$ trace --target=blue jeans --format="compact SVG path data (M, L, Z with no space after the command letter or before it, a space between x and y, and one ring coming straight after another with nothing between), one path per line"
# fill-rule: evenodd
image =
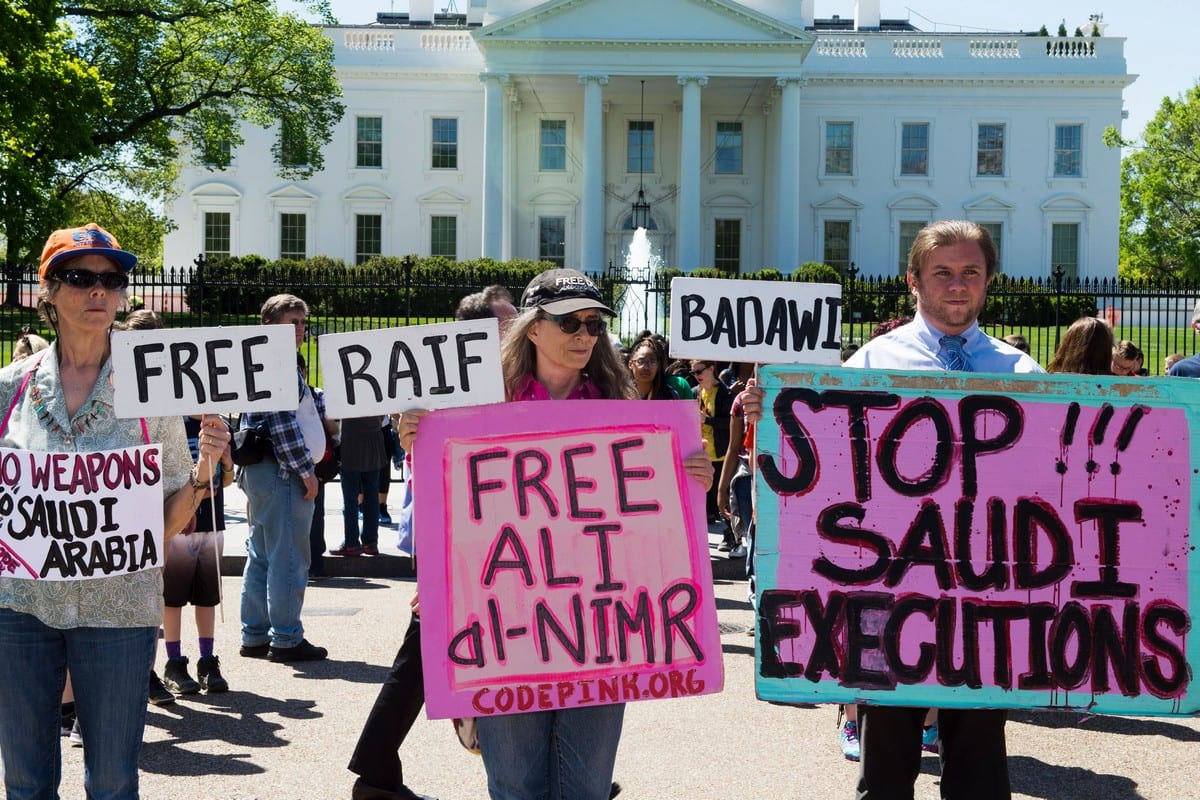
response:
M489 796L494 800L607 800L610 794L614 765L622 728L624 703L551 711L481 717L476 719L480 747L488 779Z
M241 602L242 639L244 645L255 646L269 643L279 649L298 645L303 640L303 626L300 619L311 560L310 531L315 502L304 499L304 483L294 475L282 480L278 475L278 465L273 459L245 467L241 485L247 497L250 526Z
M358 546L360 542L358 510L358 494L363 494L361 544L365 545L378 546L379 510L379 471L364 472L343 470L341 474L341 487L343 498L344 546Z
M75 692L77 716L84 735L85 793L91 800L124 800L138 797L138 762L146 716L148 681L157 633L155 627L58 629L49 627L31 615L0 608L0 752L3 756L5 786L9 800L56 800L61 777L60 756L60 704L68 667Z

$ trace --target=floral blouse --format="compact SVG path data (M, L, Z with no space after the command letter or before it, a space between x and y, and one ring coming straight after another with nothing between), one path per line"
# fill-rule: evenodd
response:
M73 418L68 417L58 364L57 342L45 352L21 398L14 397L37 356L11 364L0 371L0 420L12 407L12 414L0 439L1 447L48 452L91 452L146 444L140 420L116 418L114 411L111 360L102 366L92 393ZM73 581L47 581L0 577L0 607L32 615L49 626L57 628L88 627L136 627L160 625L163 611L162 569L149 569L111 577ZM145 419L149 442L162 444L164 500L188 482L192 463L181 416Z

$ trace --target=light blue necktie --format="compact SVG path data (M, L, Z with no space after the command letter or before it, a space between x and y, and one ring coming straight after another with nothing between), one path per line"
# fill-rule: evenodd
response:
M965 340L962 336L947 335L940 338L939 342L945 353L945 363L948 370L971 372L972 368L963 348Z

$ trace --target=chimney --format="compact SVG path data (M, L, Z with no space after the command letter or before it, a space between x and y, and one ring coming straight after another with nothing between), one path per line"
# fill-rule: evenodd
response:
M486 0L470 0L470 3L467 14L467 22L468 26L478 26L483 24L486 11L487 4Z
M855 0L855 29L860 30L878 30L880 26L880 0Z
M815 23L815 0L801 0L800 6L801 10L802 27L812 27Z
M419 27L432 27L434 20L434 0L410 0L409 5L409 20L411 25Z

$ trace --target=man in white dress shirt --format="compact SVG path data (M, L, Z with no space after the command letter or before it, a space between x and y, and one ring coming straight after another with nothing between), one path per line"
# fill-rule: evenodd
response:
M1000 373L1036 373L1045 371L1030 356L980 331L977 319L985 304L987 287L997 268L996 250L986 230L970 221L939 221L926 226L915 238L908 257L907 281L917 307L913 321L866 343L844 365L848 367L906 370L957 370ZM1006 711L990 709L940 709L939 716L942 761L941 796L947 800L1007 800L1011 797L1004 733ZM925 709L876 706L859 706L861 753L857 800L911 800L920 768L922 731Z

